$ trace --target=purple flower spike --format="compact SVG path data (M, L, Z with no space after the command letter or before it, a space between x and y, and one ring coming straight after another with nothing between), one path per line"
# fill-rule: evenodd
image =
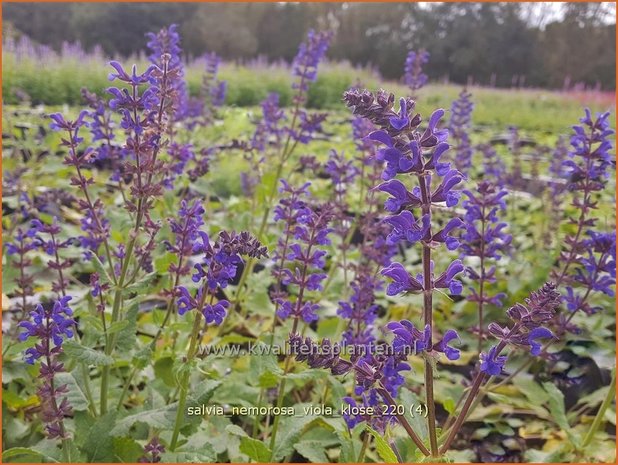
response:
M473 151L470 141L469 132L471 124L471 116L474 106L471 100L471 94L465 89L463 89L456 100L452 102L451 111L451 116L449 124L450 132L452 136L454 146L454 157L453 159L456 169L466 176L471 168Z
M236 276L237 270L243 263L242 255L254 258L261 258L267 256L267 249L261 243L247 232L238 233L224 231L220 232L218 237L214 244L210 243L209 237L204 231L196 231L192 252L204 254L202 261L194 266L196 271L192 277L193 282L200 284L194 298L188 289L182 286L176 287L176 292L178 311L180 315L194 309L201 312L204 316L207 324L213 323L217 325L221 324L226 314L226 308L230 305L227 300L220 299L214 305L213 302L218 290L226 288L231 280ZM196 209L199 212L201 207Z
M419 52L409 51L405 61L404 70L404 81L413 93L424 86L428 79L427 75L423 73L423 65L427 64L430 54L424 50L420 50Z
M58 386L54 381L55 375L64 371L64 364L58 361L58 357L62 352L62 345L65 339L73 337L76 322L72 318L73 313L69 305L72 296L63 296L52 305L38 305L30 314L31 321L22 321L19 326L25 330L20 336L20 340L24 341L31 337L38 339L35 346L24 351L26 363L33 364L40 359L39 378L43 380L42 385L36 390L41 402L41 409L42 419L45 424L45 431L49 439L64 439L68 437L64 425L64 418L72 414L72 409L66 397L68 390L66 385Z

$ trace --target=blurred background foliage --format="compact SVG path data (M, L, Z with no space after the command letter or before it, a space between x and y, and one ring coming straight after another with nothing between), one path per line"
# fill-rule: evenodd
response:
M85 4L60 3L46 4L22 3L3 3L3 34L18 37L22 34L60 50L63 41L79 41L87 50L99 44L107 55L127 56L143 50L145 33L173 23L179 24L187 58L197 57L207 51L214 51L228 61L243 61L258 55L268 61L291 60L308 28L335 28L338 32L329 53L329 59L350 61L353 66L372 66L388 79L400 79L407 50L424 48L431 53L430 79L465 84L494 85L500 87L523 86L561 88L568 83L581 83L606 89L615 89L615 5L611 3L380 3L206 3L107 3Z

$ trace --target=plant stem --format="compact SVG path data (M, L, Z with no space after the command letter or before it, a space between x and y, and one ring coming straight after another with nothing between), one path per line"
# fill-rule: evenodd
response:
M363 432L364 436L362 445L357 462L358 463L364 463L365 455L366 450L368 446L370 436L367 432Z
M188 392L188 384L190 377L190 373L187 369L183 374L179 384L180 394L174 428L170 445L170 450L173 451L176 449L181 426L185 415L185 409ZM186 363L189 364L194 359L198 338L200 331L202 314L201 311L196 311L187 357ZM203 307L203 301L201 306L199 307Z
M603 421L605 414L611 403L615 400L616 388L616 368L612 372L612 376L611 381L608 392L600 408L595 417L591 426L584 439L582 443L582 448L586 447L590 444Z
M285 388L287 379L286 376L289 372L292 358L290 353L288 353L285 360L283 376L278 387L277 407L280 410L283 404ZM273 460L275 443L279 425L280 415L274 417L272 430L269 447L271 450L270 462ZM298 328L299 318L295 317L291 333L291 334L295 334ZM298 299L299 303L302 301L302 292L305 288L301 288ZM304 273L306 275L306 263Z
M473 401L476 398L482 383L487 377L486 373L479 371L476 376L472 386L470 389L462 410L456 420L445 442L439 451L443 454L447 451L460 429L467 416ZM499 343L496 347L496 355L498 357L507 344L505 341L518 331L521 326L521 322L519 322L514 325L506 336Z
M483 203L481 216L480 254L480 268L479 291L478 312L479 326L478 349L479 355L482 351L483 345L483 336L484 326L483 317L484 297L485 269L485 231L486 227L485 222L485 203Z
M431 335L433 330L433 311L432 306L433 288L433 284L431 264L431 249L430 244L422 241L422 259L424 287L423 296L423 304L424 325L429 326ZM434 394L433 377L433 365L427 357L424 364L425 368L425 390L428 413L427 419L428 423L428 431L432 457L437 457L439 452L438 448L436 426ZM422 208L423 215L428 215L430 225L431 223L431 199L429 190L430 186L431 178L428 174L418 175L418 180L420 185ZM431 228L427 236L432 237ZM431 349L432 343L430 343L429 351Z
M481 385L486 376L484 372L479 372L475 378L474 382L470 391L469 392L461 412L457 418L447 438L440 451L443 454L447 452L452 442L459 431L465 419L475 397L478 392Z
M412 427L404 415L396 413L395 415L399 422L404 428L409 436L422 453L426 456L432 455L430 451L428 450L419 437L414 431ZM392 406L397 406L396 402L386 388L380 386L377 390L384 399ZM397 412L397 409L394 410Z

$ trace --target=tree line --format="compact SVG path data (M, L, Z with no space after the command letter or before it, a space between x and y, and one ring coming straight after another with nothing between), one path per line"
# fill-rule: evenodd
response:
M356 65L372 65L387 79L401 78L405 57L409 49L425 49L432 55L426 71L431 80L444 79L461 84L469 82L506 87L516 85L561 88L567 83L580 83L615 90L615 9L608 3L564 3L543 8L533 4L501 3L434 3L422 6L416 3L96 3L85 4L65 3L4 3L3 7L4 31L27 35L39 42L59 48L63 41L79 41L86 49L99 45L109 54L129 55L144 49L144 34L176 22L183 36L183 47L188 57L195 57L207 51L214 51L228 60L247 60L260 55L269 60L291 60L308 28L333 28L336 34L328 56L335 60L347 60ZM559 16L554 15L556 8L561 8Z

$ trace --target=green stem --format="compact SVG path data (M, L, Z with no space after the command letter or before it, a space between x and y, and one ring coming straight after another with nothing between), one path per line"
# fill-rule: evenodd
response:
M185 410L188 392L188 384L190 377L190 373L187 369L183 374L179 384L180 392L177 411L174 428L170 445L170 450L173 451L176 449L181 426L185 415ZM197 311L196 314L190 340L190 344L187 356L187 363L190 363L194 358L201 325L201 311Z
M608 392L599 410L596 415L590 428L584 439L582 444L582 448L586 447L590 444L603 421L605 414L607 410L611 404L615 399L616 387L616 368L612 372L612 377Z
M364 463L365 455L366 450L368 446L370 434L367 433L367 432L363 432L364 436L362 445L357 462L358 463Z
M292 358L290 353L286 355L283 376L278 387L277 407L279 411L283 404L285 388L287 379L286 376L289 372ZM274 419L270 442L271 456L269 461L273 461L275 443L279 425L280 415L276 415ZM297 316L294 320L293 326L291 334L295 334L298 328L299 320ZM302 294L300 294L298 300L300 303L302 300ZM305 270L303 274L307 271Z

